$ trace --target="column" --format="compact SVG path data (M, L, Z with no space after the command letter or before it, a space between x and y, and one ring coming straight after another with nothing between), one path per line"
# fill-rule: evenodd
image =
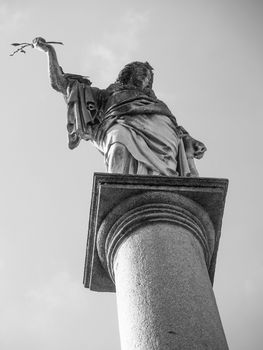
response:
M103 291L116 291L121 342L122 350L221 349L228 349L216 303L212 287L215 265L216 254L218 246L227 182L221 179L187 179L155 177L137 177L114 175L107 176L97 175L97 196L92 205L91 216L96 217L89 231L88 257L86 264L85 285L91 289Z

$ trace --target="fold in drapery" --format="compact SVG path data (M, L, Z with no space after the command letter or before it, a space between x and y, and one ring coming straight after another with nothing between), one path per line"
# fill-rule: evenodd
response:
M147 174L151 175L180 176L191 176L191 172L185 152L182 139L177 128L167 116L155 114L149 115L139 115L135 118L130 116L123 116L115 119L114 124L109 127L103 138L97 138L96 144L99 149L105 156L105 162L109 172L114 172L143 175ZM122 164L120 165L114 158L120 155L115 154L116 144L122 145L126 147L128 152L122 153Z
M88 84L82 83L76 80L71 80L67 92L66 101L68 105L68 121L67 125L69 142L69 148L73 149L78 146L81 139L87 140L91 140L100 151L104 154L106 166L110 164L116 164L116 169L111 169L112 172L118 172L117 164L112 157L115 157L112 145L118 143L126 147L125 159L121 159L129 174L145 174L173 176L198 176L194 163L193 158L188 159L184 149L182 128L178 126L175 119L165 104L158 100L140 96L134 98L120 103L113 106L107 111L103 111L101 103L98 99L102 90L95 88L91 88Z
M68 106L67 121L67 126L69 143L68 144L70 149L77 147L81 139L88 140L92 139L92 126L94 123L98 113L98 109L96 101L94 98L92 89L89 85L79 82L76 80L70 83L67 90L66 102Z

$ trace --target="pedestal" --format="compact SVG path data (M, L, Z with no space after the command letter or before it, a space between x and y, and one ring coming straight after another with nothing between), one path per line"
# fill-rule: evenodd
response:
M227 179L182 178L138 176L105 174L95 174L92 201L84 281L85 286L96 291L116 291L122 350L221 349L228 349L212 289L224 204L227 186Z

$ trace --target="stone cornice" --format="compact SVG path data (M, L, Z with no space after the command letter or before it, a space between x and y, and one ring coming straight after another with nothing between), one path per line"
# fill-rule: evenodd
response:
M112 265L115 253L121 243L135 226L151 222L155 220L169 222L176 225L187 226L200 243L203 249L210 279L213 283L217 252L220 236L225 199L228 183L227 179L169 177L157 176L142 176L96 173L94 178L92 202L91 206L84 279L84 285L92 290L114 292L115 286L112 280L113 276Z

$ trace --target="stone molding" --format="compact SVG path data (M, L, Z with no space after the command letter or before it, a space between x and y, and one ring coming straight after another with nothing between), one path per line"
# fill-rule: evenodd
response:
M113 266L115 254L122 243L138 228L153 222L162 222L184 227L197 239L202 246L207 267L209 269L214 248L215 240L215 233L213 225L208 215L200 205L189 199L178 194L165 193L165 195L161 192L147 192L130 198L122 202L111 211L103 221L99 229L97 237L97 249L99 257L104 268L109 274L114 284L115 283Z
M217 254L221 232L222 219L228 183L228 179L204 178L193 178L154 176L142 176L100 173L95 173L94 178L87 243L84 276L84 285L91 290L105 292L115 292L114 276L112 272L112 262L116 251L127 235L121 236L123 231L143 224L148 220L159 220L172 221L176 225L188 225L202 246L211 282L213 284ZM139 220L137 217L143 209L144 215ZM106 232L110 233L106 242ZM183 216L179 219L179 214Z

